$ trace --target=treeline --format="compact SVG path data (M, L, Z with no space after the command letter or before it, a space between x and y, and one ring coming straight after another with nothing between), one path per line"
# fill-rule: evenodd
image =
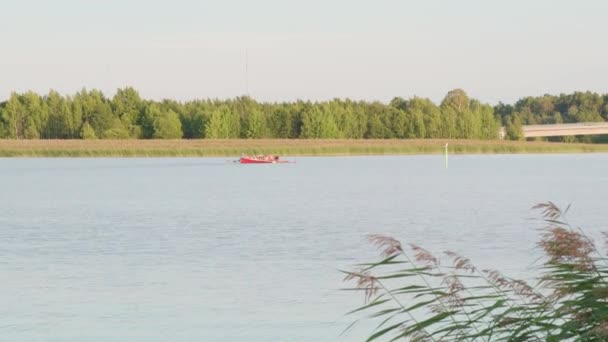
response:
M536 97L525 97L519 100L513 105L500 103L494 107L494 111L501 119L502 124L506 127L508 136L513 139L522 139L519 135L521 125L544 124L554 124L584 122L603 122L608 120L608 94L601 95L596 93L588 92L575 92L571 94L547 95ZM579 137L567 137L553 138L552 140L574 141L578 140L588 142L599 140L589 136Z
M306 139L329 138L366 139L412 138L497 139L501 125L506 126L509 139L521 139L521 124L588 121L602 121L607 117L608 97L590 93L578 93L556 97L525 98L512 105L500 104L494 107L469 98L462 89L451 90L438 106L429 99L415 97L410 99L396 98L389 103L357 101L337 99L323 102L300 101L287 103L260 103L248 97L239 97L227 100L202 100L179 102L171 100L153 101L142 99L134 88L119 89L111 99L98 90L83 90L72 96L63 96L53 90L44 96L31 92L13 93L7 101L0 103L0 138L17 139L176 139L271 138Z

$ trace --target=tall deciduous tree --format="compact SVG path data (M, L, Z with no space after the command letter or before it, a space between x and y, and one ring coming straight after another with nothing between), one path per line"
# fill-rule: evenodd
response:
M73 120L72 108L70 105L69 100L62 97L58 92L51 90L45 98L46 105L48 109L48 120L46 125L41 132L43 138L52 139L66 139L75 138L74 132L78 130L81 123Z
M28 113L25 107L21 102L20 98L16 93L12 93L9 99L6 103L4 110L4 120L6 124L7 128L7 137L15 139L22 139L24 136L24 132L26 124L25 120L28 115Z
M461 89L454 89L449 91L443 100L441 104L442 107L449 107L453 109L457 112L461 112L469 108L469 98L465 91Z
M127 130L129 137L136 138L142 137L142 130L139 124L143 111L144 104L138 92L133 87L127 87L123 89L118 89L111 103L114 114L121 121L121 125ZM114 126L115 129L120 129L115 123Z
M518 115L508 116L507 119L505 128L506 134L506 138L512 140L524 140L523 130L521 118Z
M211 139L218 139L239 138L239 133L237 127L240 120L237 113L232 112L227 105L222 105L212 111L205 125L205 137Z
M252 108L245 117L244 128L244 136L249 139L256 138L263 138L267 136L267 126L266 117L263 111L258 108Z
M318 107L313 107L313 108L304 112L302 116L302 127L301 138L311 139L312 138L337 138L341 135L332 114Z
M183 134L182 130L181 123L177 114L172 110L168 110L166 111L161 111L154 119L154 132L153 137L156 139L178 139L182 138Z

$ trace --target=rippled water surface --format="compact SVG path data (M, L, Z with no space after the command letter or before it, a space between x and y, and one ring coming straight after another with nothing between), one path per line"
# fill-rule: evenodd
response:
M534 249L536 216L529 208L537 202L551 200L565 206L572 201L571 220L593 234L605 226L606 197L608 193L608 155L510 155L452 156L447 171L440 156L318 158L298 158L296 164L272 165L240 165L218 159L0 159L0 341L359 341L366 331L356 331L341 337L337 336L351 321L342 314L362 303L362 298L339 290L343 285L337 270L378 255L365 241L366 233L383 233L424 246L433 251L455 250L471 258L478 266L500 268L510 275L526 277L537 253Z

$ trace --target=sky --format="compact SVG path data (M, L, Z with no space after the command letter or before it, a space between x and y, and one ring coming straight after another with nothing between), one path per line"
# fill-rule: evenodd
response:
M118 87L133 86L144 98L188 100L199 98L228 98L247 94L261 101L323 100L341 98L387 101L394 97L427 96L438 103L450 89L463 88L470 96L489 103L511 103L524 96L585 91L608 93L608 26L605 22L608 1L598 0L318 0L2 0L0 15L0 99L6 99L12 91L46 93L51 89L70 95L83 88L97 88L111 97Z

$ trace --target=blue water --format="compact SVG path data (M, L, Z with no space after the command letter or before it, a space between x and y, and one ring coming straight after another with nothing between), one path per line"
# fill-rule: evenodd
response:
M407 242L415 242L433 251L454 250L471 258L478 266L498 268L513 276L528 277L538 251L534 249L539 225L529 207L538 202L552 200L561 205L574 204L568 217L594 236L604 225L605 197L608 192L608 154L583 155L511 155L451 156L449 170L444 169L442 156L298 158L296 164L268 165L239 165L216 159L0 159L0 341L360 341L367 331L360 330L338 337L351 320L343 314L362 303L361 296L338 290L345 286L338 270L378 256L365 240L366 233L386 233Z

